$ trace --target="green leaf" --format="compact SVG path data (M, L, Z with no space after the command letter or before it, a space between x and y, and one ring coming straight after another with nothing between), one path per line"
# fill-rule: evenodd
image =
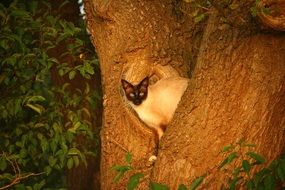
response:
M238 158L237 152L231 152L233 153L229 154L229 156L225 158L225 160L220 164L219 169L220 169L226 165L226 164L230 164L235 158Z
M281 159L279 163L279 167L281 167L281 168L285 174L285 159L283 159L285 158Z
M69 72L69 78L70 80L74 79L75 75L76 75L76 71L73 70Z
M264 13L266 15L270 15L271 12L270 9L271 8L263 7L261 11L263 12L261 13Z
M35 15L38 7L38 2L33 0L34 1L32 1L29 3L32 14Z
M70 148L68 152L68 155L79 155L80 153L80 152L77 148L73 147L74 148Z
M228 158L226 158L226 160L225 158L221 164L220 164L218 168L220 169L224 167L228 162Z
M124 172L132 169L132 167L131 166L127 166L115 165L116 166L112 166L111 169L119 172Z
M203 12L202 14L200 14L194 18L194 22L197 23L202 21L203 19L204 21L205 15Z
M74 163L72 158L68 158L67 165L68 169L71 169L72 168Z
M263 183L259 183L256 185L256 189L259 190L264 190L265 188Z
M21 149L19 155L21 158L25 158L27 155L27 149L23 149L25 148Z
M124 172L119 172L115 177L113 180L114 183L118 183L124 175L126 173Z
M273 160L269 165L267 168L271 170L276 170L278 165L278 160Z
M23 132L21 128L16 128L15 130L16 136L20 136Z
M63 168L64 162L66 159L66 155L62 149L60 149L56 152L55 156L59 159L60 163L60 164Z
M50 147L53 153L55 152L57 148L58 142L53 139L50 143Z
M56 165L57 159L52 156L49 156L48 161L50 166L53 167L54 167L55 163Z
M15 190L26 190L27 189L25 185L23 184L16 184L15 186Z
M270 174L270 170L266 168L261 169L259 172L258 172L254 174L254 179L253 177L256 187L257 185L257 189L258 189L258 185L260 185L260 183L263 187L263 183L261 183L262 181L265 177L266 176Z
M44 170L46 174L46 175L50 175L52 170L53 169L49 166L46 166Z
M255 187L253 180L252 179L250 180L246 183L246 186L248 190L253 190Z
M238 158L237 152L232 152L228 157L228 164L232 162L235 158Z
M226 152L233 148L233 146L231 145L227 145L229 146L225 146L222 150L222 152Z
M72 132L72 133L76 134L77 129L81 126L81 122L77 121L73 126L73 127L68 129L68 131Z
M73 156L73 160L76 167L79 165L79 160L78 156Z
M90 85L88 83L84 83L86 84L86 88L84 90L84 94L88 94L90 91Z
M229 186L230 184L230 190L235 190L237 185L238 181L242 179L242 177L235 177L232 181L231 179Z
M22 106L21 102L23 101L20 99L16 99L14 103L14 111L13 115L15 115L21 111Z
M85 68L87 73L92 74L90 75L94 74L94 68L88 63L87 62L84 66L84 68Z
M248 175L251 168L251 165L250 164L247 160L243 160L242 162L242 166L244 170Z
M49 145L46 139L44 138L40 140L41 147L43 152L46 152L48 150L49 146Z
M242 168L243 167L239 166L233 170L233 177L236 178L238 177Z
M151 182L150 185L150 189L153 190L169 190L169 187L165 185L153 182Z
M285 172L282 168L280 164L279 167L277 169L277 174L279 178L280 179L282 180L280 181L284 181L285 179Z
M65 74L64 69L62 69L62 68L58 70L59 75L62 76Z
M39 183L34 184L33 189L31 190L41 190L46 183L45 180L43 180Z
M44 107L38 104L33 104L27 103L26 106L30 108L40 114L44 111Z
M254 152L247 152L246 154L250 157L254 159L254 161L255 159L258 164L262 164L265 163L265 159L260 155Z
M257 16L257 8L255 7L251 7L250 10L252 16L255 17Z
M24 10L18 9L16 9L11 12L11 16L20 17L29 17L30 15L28 14L30 13Z
M264 180L264 188L265 186L264 190L272 190L276 189L276 182L273 176L274 175L267 175Z
M180 184L178 188L178 190L187 190L187 188L184 184Z
M239 4L235 3L233 3L228 7L232 10L234 10L238 8L239 6Z
M202 182L203 182L204 178L204 176L199 176L201 177L198 177L195 179L194 180L191 184L190 186L190 190L194 190L198 187L199 187Z
M141 178L145 176L141 173L137 173L133 175L132 175L129 180L127 184L127 190L134 190L137 186L138 185Z
M125 157L126 162L130 165L131 165L132 159L132 154L129 152L128 151Z
M3 171L7 168L7 162L5 158L3 157L1 157L0 160L0 170Z
M44 102L46 100L43 96L37 95L38 96L33 96L29 97L24 101L28 103L35 102Z

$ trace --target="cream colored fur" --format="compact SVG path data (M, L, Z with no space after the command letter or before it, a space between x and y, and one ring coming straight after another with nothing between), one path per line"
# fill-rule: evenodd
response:
M146 99L141 104L137 106L131 103L130 103L133 108L137 113L140 119L144 122L150 127L156 129L160 139L163 134L163 130L161 129L161 125L167 125L171 120L173 116L178 104L188 85L188 79L180 77L171 77L169 78L164 78L155 83L156 84L148 86L148 95Z

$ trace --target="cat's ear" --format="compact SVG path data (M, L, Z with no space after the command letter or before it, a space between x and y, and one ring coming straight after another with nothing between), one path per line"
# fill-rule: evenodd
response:
M141 81L139 85L142 87L143 87L147 88L149 84L149 77L148 76L146 77Z
M127 88L131 88L134 86L132 84L127 81L123 79L121 79L121 83L124 90L129 89Z

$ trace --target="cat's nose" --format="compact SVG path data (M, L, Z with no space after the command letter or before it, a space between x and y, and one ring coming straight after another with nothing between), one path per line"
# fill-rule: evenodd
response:
M140 105L141 103L141 101L139 100L137 100L133 102L135 105Z

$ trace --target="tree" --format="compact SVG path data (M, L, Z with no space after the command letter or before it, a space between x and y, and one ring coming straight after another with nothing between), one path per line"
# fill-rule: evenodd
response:
M140 183L140 189L147 189L149 181L166 184L172 189L176 189L180 183L189 184L197 177L207 174L201 187L205 189L219 189L222 185L226 184L227 176L217 168L225 157L219 154L223 147L237 142L241 140L255 144L255 151L265 156L267 163L277 158L284 150L285 124L285 35L281 32L284 28L284 4L280 1L276 1L277 4L267 4L257 1L191 1L187 2L170 0L160 1L93 1L85 0L85 7L89 30L100 60L104 98L104 113L103 128L101 134L102 145L101 168L101 189L124 189L126 185L126 179L117 184L111 182L117 173L109 169L114 165L124 163L126 152L132 152L135 171L129 173L143 172L146 178ZM139 121L134 112L127 106L120 88L120 79L124 78L132 82L138 82L147 75L153 75L152 81L168 76L178 75L191 78L189 85L180 103L173 120L169 125L159 145L157 161L152 165L147 159L156 152L152 131ZM239 161L235 161L233 168L238 165Z

